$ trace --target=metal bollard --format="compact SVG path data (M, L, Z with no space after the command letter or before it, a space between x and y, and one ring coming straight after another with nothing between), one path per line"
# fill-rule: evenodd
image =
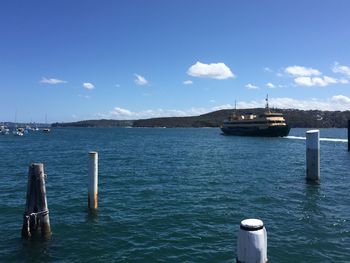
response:
M237 252L237 256L236 263L268 263L267 254L267 237L266 230L262 221L258 219L246 219L241 221L239 233L238 237Z
M88 208L91 209L97 209L98 205L98 153L96 152L89 152L89 157L88 184Z

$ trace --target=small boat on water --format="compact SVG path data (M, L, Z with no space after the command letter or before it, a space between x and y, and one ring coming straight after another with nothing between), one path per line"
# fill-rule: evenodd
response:
M268 95L266 99L265 113L258 115L253 114L237 115L235 110L232 116L231 116L226 120L223 123L220 127L222 131L225 135L248 136L275 137L281 137L289 135L290 128L287 124L282 113L272 112L269 108L268 99Z
M13 130L13 135L16 136L23 136L25 132L24 128L15 128L17 129Z
M0 134L3 135L8 135L10 132L10 130L3 125L1 125L0 128Z
M46 127L47 128L43 128L43 132L45 133L49 133L51 131L50 128ZM45 114L45 123L47 127L47 114Z

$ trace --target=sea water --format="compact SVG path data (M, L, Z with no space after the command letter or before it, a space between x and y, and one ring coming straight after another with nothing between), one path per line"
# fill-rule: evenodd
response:
M240 221L247 218L258 218L264 221L268 238L268 259L272 262L350 262L350 154L347 150L346 129L320 129L321 138L333 139L321 141L321 181L319 185L308 184L305 180L305 129L292 129L289 138L262 138L223 136L217 128L190 129L124 128L64 128L52 129L50 133L34 132L22 137L0 136L0 262L235 262L238 230ZM44 242L37 239L27 241L20 239L26 192L28 165L32 162L42 162L45 166L48 204L53 235L50 241ZM99 151L99 207L96 215L87 212L87 175L89 151Z

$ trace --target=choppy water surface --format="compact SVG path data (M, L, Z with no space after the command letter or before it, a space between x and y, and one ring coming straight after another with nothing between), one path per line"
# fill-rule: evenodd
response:
M254 217L264 220L268 235L268 255L271 262L350 262L350 193L350 154L347 149L345 129L321 129L321 137L343 139L321 141L321 185L310 185L305 182L305 140L296 138L305 137L305 129L293 129L289 138L256 138L221 136L219 129L164 129L86 128L82 129L55 129L49 134L35 132L23 137L0 136L1 157L0 162L0 262L100 262L104 261L125 262L235 262L238 226L242 219ZM49 242L23 241L20 237L25 200L28 166L30 162L44 162L47 175L48 202L53 236ZM89 215L87 211L87 169L88 153L91 149L99 152L99 208L96 215Z

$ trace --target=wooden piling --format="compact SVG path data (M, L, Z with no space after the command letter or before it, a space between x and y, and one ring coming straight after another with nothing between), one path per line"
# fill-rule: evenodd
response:
M28 179L27 191L25 211L23 221L22 233L22 237L26 238L31 237L34 232L40 227L42 237L47 238L51 237L51 230L49 216L48 206L47 202L45 180L44 165L41 163L34 163L29 166Z
M320 149L319 134L319 130L310 130L306 132L306 180L312 182L319 182L320 178Z
M34 164L34 173L37 184L38 193L37 196L38 197L37 201L38 211L40 211L38 219L39 219L41 231L41 235L44 237L47 237L51 235L50 220L49 221L48 207L46 193L45 177L44 168L43 164Z
M88 208L91 209L97 209L98 205L98 153L96 152L89 152L89 160L88 181Z
M34 183L32 179L32 165L30 165L29 168L28 174L27 191L26 200L25 211L23 219L22 233L22 237L26 238L31 237L31 233L33 229L34 226L31 227L30 220L30 214L33 213L35 204L35 199L34 201L35 196L34 189L35 191Z

